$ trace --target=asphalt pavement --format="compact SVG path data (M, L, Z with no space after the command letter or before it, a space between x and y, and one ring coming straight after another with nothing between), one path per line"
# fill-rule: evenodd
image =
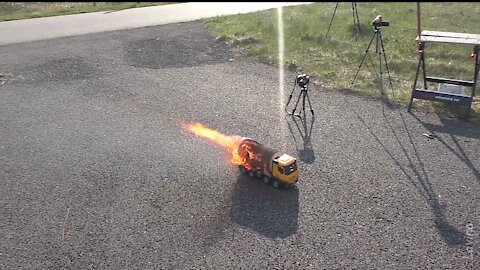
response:
M62 37L97 33L109 31L121 30L192 21L218 16L241 14L269 9L286 6L303 5L312 2L186 2L183 3L144 7L119 10L113 10L69 15L57 16L0 22L0 45L3 45L44 40Z
M415 109L410 114L403 108L341 90L326 89L312 84L309 93L315 114L314 122L307 110L305 121L280 115L278 71L276 67L247 57L212 36L199 21L0 46L2 82L0 89L0 262L2 269L478 269L480 181L480 130L478 125ZM228 163L224 150L181 129L182 122L199 122L227 134L246 136L298 157L301 177L297 187L291 190L276 190L260 181L240 176L235 166ZM295 73L286 71L284 95L288 96Z

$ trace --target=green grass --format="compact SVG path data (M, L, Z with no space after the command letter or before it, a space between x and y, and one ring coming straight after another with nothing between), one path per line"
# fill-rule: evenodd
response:
M0 21L5 21L53 16L101 11L118 10L139 7L158 5L170 4L174 2L0 2Z
M371 21L380 13L385 20L390 22L390 26L381 30L393 87L391 93L384 62L382 63L384 84L390 99L406 104L409 100L418 62L417 45L414 40L417 34L416 3L356 3L361 26L359 33L354 26L351 2L339 3L328 37L326 35L336 3L316 3L309 5L283 8L283 14L285 45L284 66L299 69L308 74L318 77L330 87L351 89L370 95L379 95L379 61L375 54L375 39L373 42L353 86L351 84L374 33ZM278 63L277 10L268 10L255 13L206 19L205 23L216 35L244 49L248 54L273 63ZM480 3L428 3L422 2L421 6L422 30L474 33L479 34L480 16ZM447 77L459 79L473 79L474 63L470 58L473 47L469 45L435 44L427 44L427 74L433 76ZM418 101L414 107L427 107L456 116L462 116L466 108L449 106L440 103ZM473 110L473 119L480 119L480 105L477 101ZM355 38L356 31L359 36L357 42ZM476 93L480 94L478 85Z

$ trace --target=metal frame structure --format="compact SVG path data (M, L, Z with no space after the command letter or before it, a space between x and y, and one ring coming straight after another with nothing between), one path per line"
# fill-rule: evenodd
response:
M424 30L416 39L419 43L419 47L418 51L419 55L419 60L408 110L410 112L414 99L428 100L453 105L468 107L466 117L469 116L471 107L475 94L480 68L479 54L480 50L480 34L473 34L433 31L428 31ZM426 75L425 64L425 47L427 42L436 43L446 43L464 45L474 45L472 56L475 64L475 69L473 79L472 81L461 80L428 76ZM455 94L441 92L429 90L427 88L427 82L442 83L470 87L472 88L471 95ZM420 74L420 69L422 69L422 75L424 83L424 89L417 88L417 84Z

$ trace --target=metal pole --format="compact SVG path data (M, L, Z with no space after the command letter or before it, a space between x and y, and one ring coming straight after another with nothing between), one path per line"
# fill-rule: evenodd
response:
M421 34L421 15L420 6L420 2L417 2L417 34L419 38Z

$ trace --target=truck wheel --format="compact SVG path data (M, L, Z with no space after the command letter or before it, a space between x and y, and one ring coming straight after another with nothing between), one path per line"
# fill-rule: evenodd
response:
M260 179L261 179L263 175L262 171L257 169L256 173L256 177Z
M280 183L276 180L272 180L272 186L277 189L280 188Z
M264 175L263 180L263 181L265 184L269 184L271 180L269 176L268 175Z
M256 174L255 169L253 169L249 171L248 174L249 177L254 178Z
M241 165L239 167L239 171L240 173L245 175L247 171L245 167Z

